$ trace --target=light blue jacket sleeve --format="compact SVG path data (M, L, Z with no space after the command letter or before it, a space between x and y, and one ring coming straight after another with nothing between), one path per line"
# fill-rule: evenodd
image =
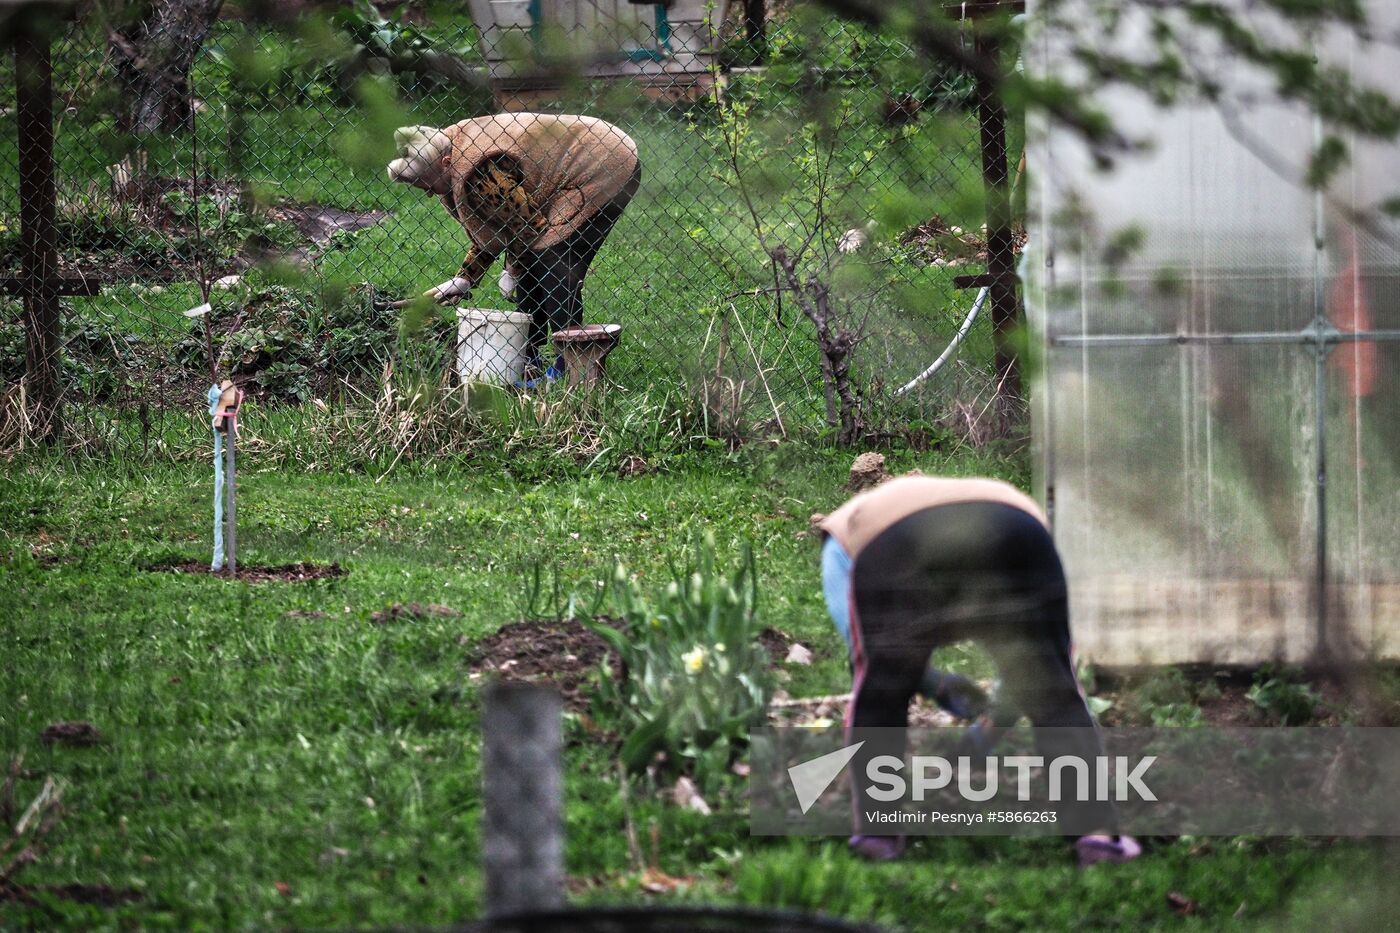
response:
M849 614L851 583L851 559L835 537L828 535L823 546L821 560L823 593L829 614L846 643L849 653L851 645L850 618Z

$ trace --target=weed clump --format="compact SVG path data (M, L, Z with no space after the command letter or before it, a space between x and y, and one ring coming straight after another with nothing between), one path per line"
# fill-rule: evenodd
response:
M214 298L211 323L220 373L227 373L249 393L263 401L302 402L333 393L342 383L368 387L380 379L385 363L393 357L399 332L398 316L372 286L364 283L345 292L322 297L281 285L261 287L245 297L227 295ZM194 320L175 357L191 373L208 371L203 324ZM425 334L423 339L434 340L447 336L440 327Z

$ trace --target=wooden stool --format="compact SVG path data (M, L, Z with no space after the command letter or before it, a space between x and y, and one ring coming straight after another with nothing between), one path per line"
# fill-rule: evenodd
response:
M552 336L553 342L564 363L569 385L592 385L602 377L606 357L619 343L622 326L618 324L594 324L567 328L555 331Z

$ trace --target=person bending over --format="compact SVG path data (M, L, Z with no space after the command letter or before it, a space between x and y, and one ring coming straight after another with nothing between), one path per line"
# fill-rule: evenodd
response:
M440 303L453 303L474 290L499 255L506 255L500 290L508 297L513 293L521 312L531 314L528 375L537 375L543 366L541 355L550 331L583 323L582 288L590 263L639 186L640 166L635 142L618 127L593 117L528 113L505 113L464 120L444 128L421 126L399 128L394 137L400 156L388 165L389 179L418 187L440 198L473 243L456 275L425 293ZM561 358L543 374L551 379L563 374Z
M853 764L859 774L876 754L901 754L884 731L862 734L862 730L907 727L909 699L921 689L949 708L949 695L967 706L971 688L964 679L929 668L930 654L941 645L969 639L983 645L998 669L1001 685L998 706L1008 705L1031 720L1042 756L1076 755L1091 761L1103 753L1096 726L1077 681L1071 655L1067 586L1061 563L1044 518L1035 501L1008 484L988 479L918 477L897 478L855 497L821 521L823 588L830 614L848 642L853 665L853 695L846 717L847 743L866 740ZM1089 824L1103 831L1081 837L1075 844L1081 863L1130 860L1141 852L1132 837L1116 835L1116 817L1111 803L1090 803ZM903 837L874 834L866 823L862 788L856 786L854 851L877 860L896 858L903 849Z

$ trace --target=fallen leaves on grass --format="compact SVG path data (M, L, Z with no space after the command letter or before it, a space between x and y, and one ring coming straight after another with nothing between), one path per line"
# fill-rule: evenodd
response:
M323 865L331 864L338 860L344 859L350 857L350 851L346 848L335 846L330 846L319 855L319 861Z
M640 889L649 894L667 894L687 887L693 883L695 879L688 877L677 877L668 875L658 869L650 867L642 872L639 881Z
M988 262L988 252L985 227L973 230L966 230L950 223L939 215L935 215L927 221L905 232L900 238L901 242L915 248L920 258L931 265L940 266ZM1022 225L1016 225L1012 231L1012 249L1018 255L1028 241L1028 233Z
M642 457L637 455L627 455L621 462L618 468L618 475L623 478L647 474L653 471L652 465Z
M827 515L819 512L814 512L809 516L807 528L800 531L795 534L795 539L800 540L811 538L819 538L822 534L821 524L826 520Z
M711 815L712 811L709 805L700 794L696 785L689 777L683 776L678 779L671 792L672 802L679 807L692 810L706 816Z
M1198 906L1196 902L1188 897L1177 892L1169 892L1166 897L1167 904L1175 913L1183 915L1192 915L1198 913Z
M780 690L770 701L767 720L773 725L820 729L828 728L844 720L851 694L843 694L793 698ZM957 725L955 717L932 702L917 697L909 706L909 726L921 728L942 728ZM991 690L992 682L982 682L978 685L985 690Z
M45 780L40 790L10 829L9 837L0 842L0 891L12 897L11 890L20 888L14 882L14 878L22 869L38 860L46 840L65 813L62 803L64 786L50 775ZM7 826L15 811L14 791L20 772L23 756L17 756L12 762L4 784L0 788L0 814L4 814Z

